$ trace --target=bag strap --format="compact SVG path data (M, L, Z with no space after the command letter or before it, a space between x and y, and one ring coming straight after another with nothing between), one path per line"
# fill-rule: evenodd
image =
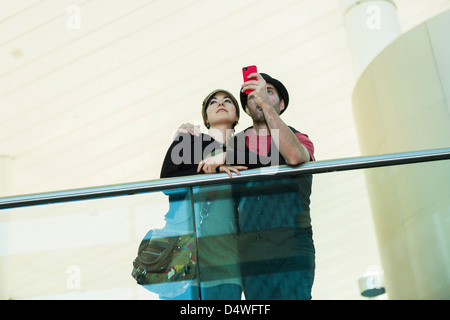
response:
M140 257L140 255L150 243L152 239L149 239L149 242L144 246L143 246L142 250L139 250L137 258L142 264L146 266L150 266L156 264L165 259L170 255L173 253L174 249L176 246L179 239L179 236L175 236L173 237L168 237L166 238L170 241L166 248L162 251L158 258L151 262L143 261ZM154 240L153 244L157 244L159 242L155 241Z

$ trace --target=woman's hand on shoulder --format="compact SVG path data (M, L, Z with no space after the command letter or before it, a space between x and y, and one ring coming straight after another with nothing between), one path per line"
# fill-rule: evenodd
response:
M173 140L176 140L180 134L190 134L194 136L200 136L201 132L200 127L200 125L196 125L189 123L184 123L178 128L174 135Z

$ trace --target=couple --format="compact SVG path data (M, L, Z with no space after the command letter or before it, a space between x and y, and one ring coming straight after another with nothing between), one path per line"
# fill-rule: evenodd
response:
M201 228L198 245L201 288L201 299L240 299L243 287L246 299L310 299L315 267L315 254L309 212L309 197L311 190L312 177L307 175L294 178L284 178L273 181L256 181L225 187L209 187L207 192L198 192L196 202L201 203L199 220ZM224 89L213 90L203 101L202 114L205 126L209 129L209 135L200 134L192 125L182 126L179 130L179 135L167 152L161 172L161 178L190 175L198 173L209 173L224 172L231 176L242 170L270 165L295 165L314 160L314 146L307 136L288 126L279 117L287 108L289 101L288 91L282 83L266 74L255 73L248 77L257 79L245 82L241 87L240 99L243 109L253 119L253 126L238 134L233 134L239 119L239 106L233 95Z

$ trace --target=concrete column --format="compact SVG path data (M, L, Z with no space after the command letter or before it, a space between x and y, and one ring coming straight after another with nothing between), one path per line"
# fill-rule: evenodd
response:
M7 213L0 211L0 300L9 299L9 281L8 277L9 261L8 253L9 239L9 233L8 220ZM0 155L0 196L5 196L10 195L11 189L12 169L13 159L8 156Z
M344 7L344 15L347 34L350 49L353 61L355 75L357 79L376 56L391 43L400 36L401 33L395 3L390 0L341 0Z
M450 28L450 9L405 33L376 57L359 78L353 93L353 111L362 155L382 154L450 147L450 38L447 33ZM391 299L450 299L450 160L366 170L366 178L383 269L387 295Z

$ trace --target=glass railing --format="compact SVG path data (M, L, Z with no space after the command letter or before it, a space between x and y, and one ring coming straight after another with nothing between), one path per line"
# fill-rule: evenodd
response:
M438 172L450 172L450 148L395 154L312 162L296 167L274 167L243 171L241 176L230 179L224 174L200 175L81 189L0 198L0 293L11 299L151 299L177 300L310 298L310 289L302 290L312 286L313 298L328 299L352 298L344 288L358 291L354 265L360 263L361 274L367 266L360 260L370 252L376 257L377 244L372 224L371 207L366 198L365 179L385 179L386 186L399 181L390 180L393 168L404 168L425 175L428 169ZM415 187L413 194L401 196L417 197L429 191L433 183L424 183ZM450 189L437 191L439 198L433 200L433 206L450 194ZM450 216L450 210L443 201L442 216ZM329 247L336 246L337 256ZM331 278L336 282L328 286Z

